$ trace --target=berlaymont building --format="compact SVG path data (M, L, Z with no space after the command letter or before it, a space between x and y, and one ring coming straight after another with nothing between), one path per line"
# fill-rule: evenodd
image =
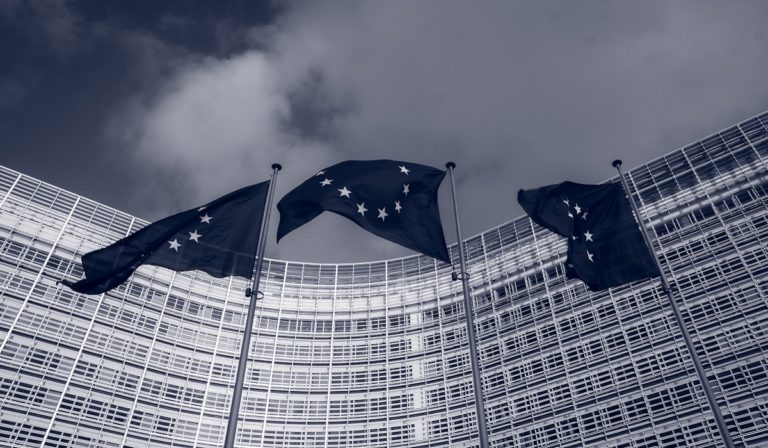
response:
M144 221L7 168L0 168L0 447L220 447L223 442L246 310L245 279L214 279L200 272L178 273L145 265L120 288L99 296L78 295L56 281L81 278L80 255L106 245L148 224ZM261 283L265 296L258 304L236 442L240 447L471 447L479 444L460 282L451 281L450 267L421 255L360 264L316 264L266 259ZM521 217L466 240L485 406L492 447L720 447L718 430L658 279L595 293L564 277L565 241ZM768 113L763 113L629 171L630 187L658 240L657 250L679 296L682 312L737 447L768 447Z

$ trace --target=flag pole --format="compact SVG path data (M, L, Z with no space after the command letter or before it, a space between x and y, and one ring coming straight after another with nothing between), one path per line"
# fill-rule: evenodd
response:
M250 299L240 352L236 377L231 403L224 448L234 448L235 439L245 373L248 359L256 303L259 298L259 288L266 236L269 225L270 214L277 175L282 168L280 164L275 163L271 167L273 171L269 188L268 199L262 219L260 238L256 258L256 263L252 280L252 288L246 289L246 296Z
M488 434L484 404L482 392L482 385L480 372L478 364L479 359L474 328L474 315L472 301L469 291L468 279L469 275L466 268L466 262L456 197L454 177L454 169L456 165L454 162L449 162L445 165L450 175L451 188L458 244L460 259L460 265L461 273L453 275L453 280L460 279L462 283L464 299L464 304L468 338L470 351L470 358L473 376L473 382L480 444L480 448L489 448Z
M617 169L623 187L640 225L644 239L652 255L660 275L663 290L666 294L674 315L676 321L680 329L688 351L692 359L699 380L703 388L723 441L725 448L734 448L734 444L732 440L724 419L702 365L700 361L683 318L661 265L657 255L653 247L650 235L645 225L638 209L628 187L626 180L621 169L622 161L617 159L612 162L612 166Z

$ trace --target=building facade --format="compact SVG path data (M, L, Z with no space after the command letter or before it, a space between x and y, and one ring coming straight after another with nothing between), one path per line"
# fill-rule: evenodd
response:
M127 283L105 295L85 297L57 284L60 278L80 278L79 255L115 241L148 223L11 170L0 167L0 447L218 447L222 445L246 309L245 281L143 266ZM266 297L258 302L237 441L242 447L477 447L476 422L460 282L451 281L450 267L425 256L356 264L319 264L265 260L262 285ZM646 281L598 293L588 292L581 282L564 279L565 241L521 217L466 240L487 418L492 447L719 447L717 428L658 281ZM679 295L683 313L735 441L746 448L768 445L768 120L767 112L629 171L630 186L659 241L657 249Z

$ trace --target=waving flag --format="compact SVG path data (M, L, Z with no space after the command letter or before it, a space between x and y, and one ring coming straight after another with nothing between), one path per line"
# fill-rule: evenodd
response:
M201 270L215 277L237 276L251 278L269 183L265 182L237 190L200 207L173 215L156 222L109 246L81 256L85 278L77 282L61 281L67 286L78 292L86 294L99 294L115 288L129 278L136 268L145 264L164 267L177 271Z
M448 263L450 259L446 245L438 209L437 192L446 172L435 168L419 164L387 160L345 161L322 170L284 196L277 205L280 215L277 239L279 240L292 231L310 221L326 210L350 219L366 230L388 240Z
M660 276L620 184L587 185L570 182L563 183L530 190L519 190L518 202L534 222L558 234L568 238L568 248L566 264L566 275L570 278L580 278L593 290L599 290L628 283L632 281Z

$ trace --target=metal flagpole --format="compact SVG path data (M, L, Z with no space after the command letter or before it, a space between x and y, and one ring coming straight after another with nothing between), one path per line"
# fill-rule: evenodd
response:
M611 165L617 169L623 187L640 225L644 239L649 249L653 256L656 266L660 273L660 277L663 289L666 294L677 323L680 329L688 351L691 357L700 382L703 388L711 410L713 414L724 444L728 448L735 448L724 419L702 365L695 350L693 343L669 284L662 268L660 262L651 242L651 238L628 187L624 176L621 169L622 160L614 160Z
M247 364L256 303L258 298L263 256L266 243L266 236L269 225L270 214L277 175L283 166L276 163L271 166L273 170L272 178L270 183L267 204L263 214L259 244L257 249L256 264L252 281L253 286L246 291L246 296L250 299L241 347L235 384L232 397L224 448L234 448L235 437L246 368Z
M489 446L485 411L482 393L482 388L481 377L478 364L479 360L475 337L472 299L469 292L468 279L463 241L460 228L460 224L455 191L454 173L454 169L456 165L454 162L449 162L445 165L450 175L451 187L460 259L460 274L454 274L454 280L459 278L462 282L467 330L470 352L470 358L473 376L473 382L480 444L480 448L488 448Z

